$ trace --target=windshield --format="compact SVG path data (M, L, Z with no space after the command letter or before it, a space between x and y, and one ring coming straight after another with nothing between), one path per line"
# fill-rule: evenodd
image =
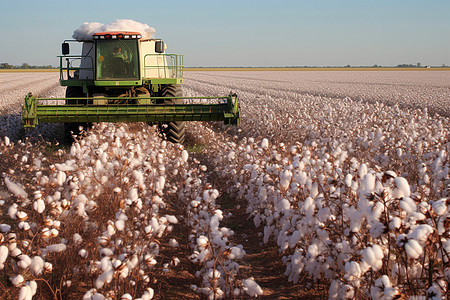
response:
M137 40L98 40L97 44L96 61L97 65L96 72L97 72L96 76L97 80L115 80L119 79L124 80L129 79L134 80L139 78L139 64L137 52Z

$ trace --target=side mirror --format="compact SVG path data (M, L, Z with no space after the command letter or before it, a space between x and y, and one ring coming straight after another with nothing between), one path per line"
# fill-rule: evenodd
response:
M155 44L155 52L158 53L164 53L165 48L164 43L163 41L156 41Z
M66 42L65 41L62 45L62 54L64 55L68 55L70 53L69 44Z

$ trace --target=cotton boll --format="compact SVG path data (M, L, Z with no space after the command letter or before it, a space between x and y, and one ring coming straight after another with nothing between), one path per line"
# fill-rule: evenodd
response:
M82 242L82 238L81 235L80 235L77 233L76 232L73 236L73 240L75 244L80 244Z
M206 248L209 244L209 242L208 238L202 235L197 238L197 244L200 249Z
M414 228L414 230L406 236L410 239L413 239L418 241L424 245L427 240L429 235L434 231L432 227L430 225L426 224L421 224Z
M0 269L1 271L4 267L4 264L9 254L9 250L7 246L3 245L1 245L0 248Z
M175 216L171 215L165 215L166 218L168 222L172 223L173 224L177 224L178 222L177 218Z
M115 226L118 231L123 231L125 227L125 224L124 220L118 220L115 222Z
M407 242L404 247L407 254L410 258L416 259L420 257L422 255L423 251L422 247L420 245L417 241L412 239Z
M443 198L436 201L432 201L432 208L435 213L439 216L443 216L447 211L448 206L447 205L448 200L444 198Z
M262 139L261 144L261 148L265 150L267 150L269 147L269 142L267 138L263 138L265 139Z
M26 285L25 285L19 290L18 300L31 300L33 295L32 296L32 292L30 286Z
M18 197L25 198L25 200L28 196L28 195L22 187L12 181L7 177L6 178L5 176L4 181L9 191L13 194Z
M358 263L354 261L350 261L345 263L345 274L344 278L348 279L349 280L354 280L354 278L359 278L361 275L361 269Z
M288 170L285 170L280 173L280 186L284 189L282 190L287 190L289 187L292 176L292 172Z
M22 275L18 275L14 277L11 277L10 279L11 283L16 287L17 287L21 286L24 282L25 281Z
M170 239L169 242L169 246L174 247L174 248L178 247L179 244L178 243L175 239Z
M40 215L45 209L45 204L43 200L41 199L37 199L39 200L34 201L33 206L34 210L38 212Z
M242 259L246 254L245 250L244 250L242 245L238 245L231 248L231 252L229 254L227 258L232 260L237 259Z
M5 233L9 232L11 228L11 225L7 224L0 224L0 232ZM15 213L14 211L14 215L15 217Z
M65 244L61 243L57 244L49 245L46 247L47 251L52 252L62 252L66 250L67 246Z
M397 177L393 179L396 187L393 191L392 194L394 198L408 197L412 194L411 193L410 187L408 182L405 178L401 177Z
M40 275L43 271L44 266L45 262L40 256L34 256L31 261L30 269L33 275L37 276Z
M263 294L263 291L259 285L251 278L247 279L246 279L242 281L244 291L250 296L253 297L258 296Z
M18 263L17 264L20 268L25 269L26 269L30 266L32 261L30 257L28 255L22 254L24 255L20 255L20 259Z
M404 197L400 200L399 205L404 211L405 211L410 214L416 211L417 210L417 206L413 200L411 198L407 197Z
M400 228L401 224L401 219L398 217L394 217L389 224L389 228L392 230Z
M78 253L81 257L82 258L84 259L85 258L88 256L88 252L84 249L80 249Z

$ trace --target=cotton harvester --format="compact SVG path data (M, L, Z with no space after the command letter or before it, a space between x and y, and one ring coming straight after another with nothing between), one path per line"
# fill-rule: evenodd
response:
M232 93L223 97L183 97L181 87L183 80L183 55L165 53L166 46L161 39L144 39L139 32L101 32L93 34L92 40L87 41L65 40L62 46L62 56L58 56L60 60L60 85L66 87L66 98L38 98L29 93L25 98L22 114L22 121L25 128L33 128L41 122L64 123L65 140L71 140L72 132L77 133L79 127L94 122L137 122L158 123L169 141L183 143L185 136L185 121L222 121L226 124L238 125L240 116L238 96ZM81 55L70 55L69 43L81 43Z

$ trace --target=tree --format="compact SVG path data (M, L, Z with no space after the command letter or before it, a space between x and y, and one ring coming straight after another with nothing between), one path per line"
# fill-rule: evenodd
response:
M0 69L12 69L13 67L14 66L7 64L9 63L1 63L0 65Z

